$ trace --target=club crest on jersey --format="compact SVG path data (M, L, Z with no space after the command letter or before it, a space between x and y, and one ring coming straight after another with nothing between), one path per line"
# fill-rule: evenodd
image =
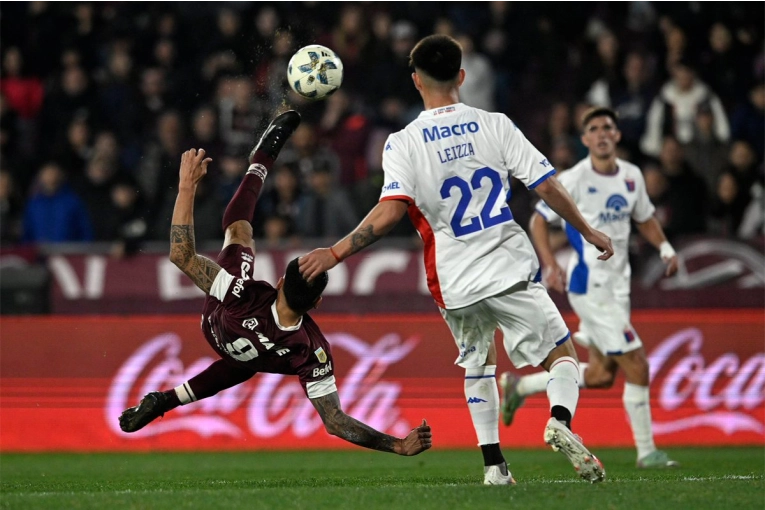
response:
M249 318L251 319L247 319L242 322L242 326L251 330L254 330L255 328L258 324L258 320L255 318Z
M635 190L635 181L631 179L626 179L625 181L626 187L628 192L634 192Z
M319 347L318 349L314 351L315 354L320 363L326 363L327 359L327 355L325 351L324 351L322 347Z

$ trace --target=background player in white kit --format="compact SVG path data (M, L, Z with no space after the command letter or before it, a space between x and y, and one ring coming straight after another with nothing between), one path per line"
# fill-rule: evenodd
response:
M503 331L505 349L515 366L541 365L550 372L547 388L552 414L545 430L545 442L566 455L583 478L595 482L605 478L602 465L569 429L578 399L578 361L564 321L542 285L539 264L529 240L507 206L511 174L538 192L555 210L583 233L585 238L603 252L602 260L614 254L608 237L588 226L569 195L553 176L555 170L505 115L485 112L459 103L459 88L466 74L461 68L461 46L451 37L437 35L424 38L413 49L410 56L415 87L420 91L426 110L403 130L388 137L383 153L384 183L380 201L354 231L330 248L317 249L300 259L300 271L310 280L388 233L407 211L423 240L428 286L453 334L460 352L455 363L466 369L465 395L484 458L484 484L514 484L499 446L499 396L495 378L496 360L494 333L498 327Z
M616 148L621 136L616 124L617 114L609 108L592 108L582 118L582 142L589 150L589 156L570 169L559 175L560 182L569 192L587 221L610 236L615 246L615 256L605 262L596 261L598 253L582 241L581 235L566 222L565 227L570 243L575 251L566 274L558 265L550 246L548 224L559 224L562 218L543 202L539 202L530 223L532 239L545 269L545 281L550 288L563 292L566 281L570 304L580 319L580 328L573 338L589 349L589 363L580 363L579 385L583 388L611 388L618 368L622 368L626 379L623 395L623 403L629 417L637 449L639 468L677 466L664 452L656 449L653 439L649 398L650 370L642 342L630 323L630 266L628 262L628 244L632 219L643 237L660 251L660 256L667 265L666 273L669 277L677 271L677 257L654 214L654 208L647 194L641 171L638 167L616 157ZM508 372L502 375L500 385L503 391L502 420L508 426L526 396L544 391L547 384L546 374L542 373L521 377Z

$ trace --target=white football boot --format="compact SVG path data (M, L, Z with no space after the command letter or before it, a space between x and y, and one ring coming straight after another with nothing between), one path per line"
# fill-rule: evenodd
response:
M500 465L489 466L484 468L485 473L484 476L484 485L515 485L516 483L505 463L505 468L507 471L507 475L503 475Z
M569 430L565 425L554 418L550 418L547 424L544 434L544 439L547 444L551 446L554 451L559 451L565 455L582 478L593 483L602 482L605 478L605 471L601 462L592 454L588 450L582 443L580 438Z

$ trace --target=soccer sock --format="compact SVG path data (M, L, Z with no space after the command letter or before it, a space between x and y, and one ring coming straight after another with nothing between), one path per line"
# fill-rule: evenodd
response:
M550 377L548 372L544 371L521 377L520 381L518 382L517 391L520 396L524 397L545 391Z
M552 364L549 374L549 381L547 385L547 393L551 411L551 416L564 423L570 428L572 419L575 413L579 394L578 380L579 376L579 365L573 357L565 356L558 359Z
M464 389L468 407L477 437L479 446L481 446L484 457L485 466L495 465L505 463L499 445L499 433L498 429L499 415L499 395L495 377L496 365L466 369Z
M177 387L173 390L176 394L181 405L183 405L215 395L219 392L248 380L255 375L255 372L234 366L222 359L219 359L202 372Z
M623 397L623 403L629 417L637 450L638 459L641 459L656 450L653 439L651 415L649 396L649 388L646 386L641 386L625 382Z
M252 221L259 194L267 174L267 167L262 163L253 163L242 180L238 189L229 203L224 213L222 225L224 230L230 225L236 221L243 220L250 222ZM270 159L259 151L255 154L254 159L257 160L259 155L264 156L259 159Z

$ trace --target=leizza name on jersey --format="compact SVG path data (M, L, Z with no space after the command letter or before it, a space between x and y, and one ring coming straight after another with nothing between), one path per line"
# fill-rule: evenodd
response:
M478 123L474 121L471 121L466 123L455 124L450 126L434 126L431 128L424 128L422 130L425 143L455 136L463 136L469 133L476 133L481 129Z
M437 152L442 164L445 163L469 156L475 155L475 152L472 143L468 142L443 149L443 153L440 149Z

